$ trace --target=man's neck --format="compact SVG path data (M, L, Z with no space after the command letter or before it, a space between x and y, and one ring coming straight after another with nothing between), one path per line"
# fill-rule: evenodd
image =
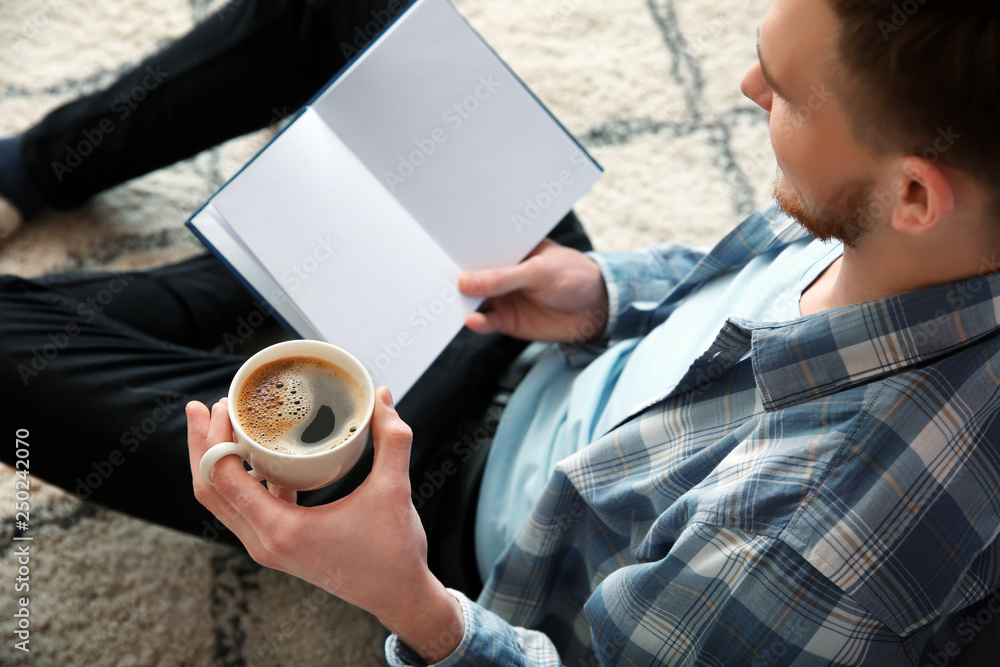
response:
M842 257L834 261L802 294L800 300L800 313L805 316L835 308L893 296L1000 270L1000 254L990 250L981 250L972 244L929 247L906 246L897 238L890 243L879 244L875 238L857 248L846 248Z

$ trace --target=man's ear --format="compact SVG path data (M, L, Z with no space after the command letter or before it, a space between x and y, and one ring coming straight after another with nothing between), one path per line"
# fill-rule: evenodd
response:
M937 228L941 222L947 219L952 212L955 204L955 195L946 173L937 165L921 158L912 156L901 159L900 185L892 219L892 225L897 231L918 234L929 232Z

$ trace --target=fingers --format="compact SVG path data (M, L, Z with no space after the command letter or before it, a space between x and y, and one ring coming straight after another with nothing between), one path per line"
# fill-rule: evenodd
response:
M477 334L487 334L494 333L501 330L502 322L500 318L491 313L473 312L466 317L465 326Z
M209 448L207 437L210 421L210 412L205 405L197 401L191 401L186 407L186 411L188 426L188 438L189 452L193 474L197 473L198 465L203 454Z
M509 293L523 288L527 283L527 272L522 264L516 266L462 273L459 279L459 287L462 292L470 296L492 297Z
M206 406L199 402L193 401L187 405L189 455L194 492L199 502L209 510L249 548L257 543L256 537L253 530L235 509L220 496L219 489L208 484L202 477L199 470L201 458L213 443L208 434L213 432L213 437L222 432L222 420L218 418L213 419L213 415ZM242 473L242 466L236 457L229 456L227 461L219 461L215 466L216 482L224 462L239 467ZM223 404L224 423L229 424L228 414L224 412ZM220 404L215 404L214 411L218 416ZM215 425L214 431L212 427L213 420ZM228 482L223 482L224 487Z
M410 449L412 442L412 430L399 416L394 407L391 395L387 387L379 387L376 392L375 410L372 420L372 429L375 449L374 453L373 474L382 475L397 475L401 473L404 477L408 476Z
M200 485L206 485L200 473L200 463L204 455L213 445L224 440L215 440L225 427L219 414L225 411L224 403L217 403L212 407L212 412L203 404L197 401L190 401L186 407L186 412L188 424L189 461L196 494ZM228 416L225 412L225 425L229 424ZM219 405L223 405L221 411Z
M566 247L561 244L547 237L546 237L533 249L527 254L526 259L542 253L553 247Z
M261 508L262 495L268 500L274 499L256 480L247 473L240 458L233 454L220 459L213 468L213 476L216 491L224 498L251 524L255 527L266 519L266 511ZM228 404L226 398L213 405L210 425L208 431L207 440L208 446L232 440L232 428L228 413Z
M267 567L280 567L279 554L289 542L287 535L295 530L297 517L291 515L298 509L274 497L246 472L233 457L226 457L215 465L215 486L207 486L207 492L204 497L199 499L241 542L255 561Z
M539 264L527 260L561 245L547 238L541 241L520 263L514 266L476 271L465 272L459 278L459 287L462 292L470 296L479 296L488 297L502 295L529 286L537 277Z
M530 262L524 262L514 266L463 273L459 278L459 287L462 292L470 296L493 297L510 293L531 286L536 277L535 263Z
M228 412L228 398L223 398L212 406L211 413L211 420L204 438L205 446L198 458L200 460L205 451L218 443L231 442L235 440ZM222 460L238 458L233 455L224 457L213 466L209 476L214 480L214 475Z
M187 406L189 439L189 450L195 494L199 501L236 535L257 562L269 567L277 567L281 564L280 555L291 541L286 538L298 525L299 511L296 492L278 487L270 487L270 492L246 472L238 456L225 456L216 463L213 469L214 486L207 484L199 474L200 459L211 445L232 440L233 435L228 412L227 400L223 399L214 405L211 412L201 403L193 402Z
M297 504L297 492L294 490L285 488L269 482L267 482L268 491L275 497L293 505Z
M209 447L222 442L230 442L234 441L232 428L228 412L228 398L224 397L212 407L211 422L207 435L207 445Z
M465 272L459 276L458 284L461 291L468 296L493 297L500 296L528 288L540 290L551 275L551 262L538 256L565 248L559 244L547 238L540 243L518 264L514 266Z
M207 440L207 435L210 427L211 413L205 405L197 401L190 401L185 408L188 425L188 437L189 459L195 496L200 499L206 492L206 487L210 486L203 479L200 472L200 461L210 446Z

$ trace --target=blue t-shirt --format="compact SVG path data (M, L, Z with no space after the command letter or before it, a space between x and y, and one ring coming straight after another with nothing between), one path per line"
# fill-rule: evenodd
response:
M729 272L712 279L683 300L669 318L644 337L619 341L585 367L570 367L555 344L544 353L516 389L500 421L487 462L479 498L475 534L478 568L485 582L495 562L523 524L557 462L581 449L615 426L635 407L677 382L695 359L708 349L728 317L735 315L751 320L780 322L800 318L799 301L802 291L843 252L842 244L805 238L773 252L759 255L738 271Z

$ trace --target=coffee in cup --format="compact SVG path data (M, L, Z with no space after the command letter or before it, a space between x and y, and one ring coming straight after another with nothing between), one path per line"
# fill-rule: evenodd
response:
M358 359L346 351L328 343L311 340L293 340L275 344L256 353L243 364L230 384L228 410L235 441L215 443L205 452L199 464L200 474L209 484L213 483L211 472L215 463L225 456L236 455L250 466L249 475L290 490L309 490L323 487L343 477L359 460L368 442L375 402L375 389L370 374Z
M236 416L241 429L256 443L282 453L294 455L307 455L335 447L342 443L361 427L366 415L364 396L360 385L350 372L331 362L316 357L294 356L277 359L260 366L245 379L237 394Z

